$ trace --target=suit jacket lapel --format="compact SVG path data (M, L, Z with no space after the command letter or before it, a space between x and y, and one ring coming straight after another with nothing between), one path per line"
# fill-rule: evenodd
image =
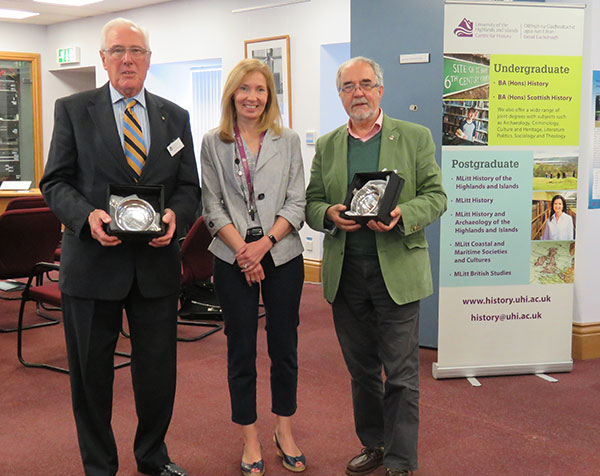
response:
M239 171L242 170L240 162L237 166L234 159L238 158L235 142L227 143L222 141L216 136L215 140L216 156L218 161L221 162L221 166L224 173L224 179L229 190L235 191L239 196L244 197L244 194L241 187L241 180L238 174Z
M162 150L167 148L169 139L173 141L176 137L171 138L167 137L167 126L169 118L168 114L159 98L146 91L146 103L151 135L151 144L146 163L142 171L140 182L146 173L158 165L159 161L157 160Z
M348 188L348 134L346 126L342 126L336 133L331 144L333 148L333 154L326 154L334 159L331 167L334 173L331 186L331 190L333 203L343 203L346 197Z
M125 154L119 136L117 127L114 120L114 113L110 98L108 83L104 87L100 88L97 93L88 106L88 111L95 125L98 132L111 154L111 157L129 176L132 171L126 161Z
M396 155L396 150L400 142L400 131L395 126L391 125L391 122L385 114L384 116L381 133L381 141L379 163L379 170L387 169L388 170L393 170L398 168L398 159ZM403 176L403 170L398 170L399 175Z
M277 154L276 141L280 140L280 135L275 134L270 128L266 133L264 138L256 166L256 171L260 170L267 163L274 158Z

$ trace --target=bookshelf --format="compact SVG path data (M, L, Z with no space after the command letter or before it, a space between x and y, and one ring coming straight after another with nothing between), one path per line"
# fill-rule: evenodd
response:
M534 240L540 240L542 237L545 229L546 223L549 217L550 213L550 202L545 200L533 200L532 204L531 239Z
M443 135L450 139L455 137L455 133L463 120L467 118L467 111L471 108L475 109L478 113L474 119L476 127L473 143L480 145L488 145L489 111L488 101L480 100L443 100L443 120L442 129Z

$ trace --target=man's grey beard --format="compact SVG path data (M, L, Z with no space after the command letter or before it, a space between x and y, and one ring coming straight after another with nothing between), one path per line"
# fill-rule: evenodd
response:
M377 110L372 110L369 105L367 101L363 99L364 100L356 100L356 102L353 101L351 108L350 119L358 121L362 121L373 118L377 112ZM364 104L368 106L370 110L363 112L353 112L352 107L357 105L361 105Z

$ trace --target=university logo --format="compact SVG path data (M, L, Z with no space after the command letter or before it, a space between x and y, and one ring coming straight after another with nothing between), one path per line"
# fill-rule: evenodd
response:
M461 37L473 37L473 22L467 19L468 18L464 18L460 23L457 28L455 28L453 32L456 36Z

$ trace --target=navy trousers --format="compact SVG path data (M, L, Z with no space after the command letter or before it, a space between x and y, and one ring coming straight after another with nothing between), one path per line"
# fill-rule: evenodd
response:
M281 416L292 416L298 407L296 398L298 369L297 356L297 327L299 323L299 307L304 275L303 259L301 255L282 265L276 267L268 252L261 262L266 277L260 284L248 285L243 274L237 264L230 264L215 257L214 266L214 282L217 295L222 308L228 347L228 381L231 401L232 421L241 425L248 425L257 421L256 400L256 366L259 292L261 293L266 313L266 331L269 357L271 361L270 376L272 403L272 412Z
M118 464L117 449L111 425L114 371L114 353L122 323L124 308L127 314L132 348L132 359L131 370L138 425L134 443L134 452L138 467L144 473L170 462L164 439L172 416L176 379L177 295L155 298L144 298L135 284L124 301L104 301L79 298L63 294L62 303L69 364L72 399L80 449L86 476L113 476L117 474Z

